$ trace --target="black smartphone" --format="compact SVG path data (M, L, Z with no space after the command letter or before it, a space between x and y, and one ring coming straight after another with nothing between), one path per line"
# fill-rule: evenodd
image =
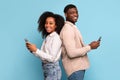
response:
M102 39L101 35L98 40L99 41L101 41L101 37Z
M28 40L25 38L26 39L24 39L27 44Z
M28 40L28 39L25 38L25 40L24 38L25 42L30 44ZM33 52L31 51L30 51L31 53Z

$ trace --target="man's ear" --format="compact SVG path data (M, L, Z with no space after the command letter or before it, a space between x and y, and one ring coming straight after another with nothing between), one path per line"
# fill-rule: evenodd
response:
M66 16L64 17L67 17L67 13L63 14Z

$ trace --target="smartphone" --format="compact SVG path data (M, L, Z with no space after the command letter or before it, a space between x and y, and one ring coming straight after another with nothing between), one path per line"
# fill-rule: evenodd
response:
M102 39L101 35L98 40L99 41L101 41L101 37Z
M26 39L24 39L26 43L29 43L28 39L24 38ZM30 51L31 53L33 52L31 51Z
M29 42L26 38L24 39L26 43Z

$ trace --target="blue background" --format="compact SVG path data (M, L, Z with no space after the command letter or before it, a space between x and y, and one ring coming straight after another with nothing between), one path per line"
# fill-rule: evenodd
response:
M120 73L120 46L119 48L120 42L120 29L119 31L120 23L120 1L118 0L42 0L0 0L0 80L43 80L43 76L40 59L34 56L26 49L25 45L24 38L28 38L29 41L36 44L39 49L41 45L41 44L43 40L42 40L41 36L37 30L37 25L38 27L37 21L42 12L47 11L52 11L56 13L60 14L64 16L63 10L66 4L72 3L75 4L78 8L80 16L77 25L83 35L84 41L87 44L94 40L97 40L99 36L102 36L101 46L96 50L93 50L88 53L89 59L91 64L90 68L86 71L85 78L85 80L120 80L119 71ZM63 69L62 64L61 66L63 73L62 80L67 80L66 75Z

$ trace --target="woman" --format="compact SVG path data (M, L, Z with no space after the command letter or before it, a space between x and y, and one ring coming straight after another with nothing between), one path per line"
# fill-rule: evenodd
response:
M39 57L40 57L40 58L42 61L42 65L44 73L44 76L45 80L61 80L61 70L59 65L59 61L61 53L61 45L62 43L60 39L59 34L64 24L64 18L61 16L57 14L55 14L51 12L44 12L40 17L38 21L39 26L38 27L38 31L41 32L42 32L42 37L46 40L44 40L42 45L41 48L41 49L36 48L36 45L32 44L28 42L27 41L26 46L28 49L29 50L35 55Z

